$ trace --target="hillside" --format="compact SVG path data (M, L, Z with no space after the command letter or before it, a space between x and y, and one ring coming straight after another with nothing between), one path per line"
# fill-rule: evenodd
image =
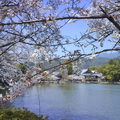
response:
M101 57L97 57L91 60L89 59L83 59L82 62L83 60L82 69L85 69L89 67L90 66L100 66L107 63L110 59L108 58Z
M82 68L83 69L85 69L89 67L90 66L100 66L104 64L108 63L109 60L117 58L120 58L120 53L118 52L115 52L111 53L103 53L99 54L96 58L92 59L87 59L85 58L81 61L83 61Z
M120 56L120 53L115 52L113 53L106 53L98 55L96 58L92 59L83 58L82 61L82 65L78 67L81 67L81 69L85 69L89 67L90 66L100 66L107 63L110 59L112 59L116 58ZM42 69L44 70L51 67L56 66L60 64L60 62L62 62L66 59L61 59L58 61L54 61L50 63L45 62L45 63L41 65ZM30 68L35 65L34 63L30 62L31 63L26 63L26 65Z

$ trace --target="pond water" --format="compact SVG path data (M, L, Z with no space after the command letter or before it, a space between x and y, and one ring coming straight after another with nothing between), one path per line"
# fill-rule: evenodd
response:
M24 95L17 97L12 105L16 107L20 107L20 108L24 107L33 112L37 114L42 114L46 116L49 116L49 120L120 120L120 85L112 85L92 84L73 84L75 83L67 84L69 83L61 85L59 84L41 85L34 86L30 88L28 88Z

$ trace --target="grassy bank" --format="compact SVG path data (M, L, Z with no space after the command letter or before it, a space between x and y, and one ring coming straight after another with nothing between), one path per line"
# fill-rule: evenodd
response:
M42 116L39 116L25 109L19 110L21 109L1 109L0 112L0 120L47 120L47 118L41 115Z

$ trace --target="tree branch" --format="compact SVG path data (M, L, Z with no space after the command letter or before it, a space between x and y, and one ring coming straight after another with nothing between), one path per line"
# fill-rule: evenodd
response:
M110 22L113 23L113 24L120 32L120 26L111 15L109 15L100 5L101 10L105 15Z
M53 21L57 20L55 21L62 20L75 19L100 19L107 18L107 16L103 15L98 15L94 16L88 16L74 17L75 16L67 17L61 17L53 19L49 18L48 20L46 19L41 19L28 21L20 22L16 22L4 23L0 23L0 26L12 25L16 25L27 24L37 23L42 22L49 22Z
M46 69L42 71L40 71L32 76L31 77L31 78L37 75L42 73L42 72L46 71L57 68L64 65L74 62L80 59L80 58L85 56L86 57L91 55L94 53L90 53L88 54L80 54L75 58L71 60L68 61L70 62L62 63L60 64ZM93 54L99 54L104 52L113 51L120 51L120 48L115 48L117 49L105 49L101 51L96 52ZM52 60L49 61L52 61L57 60L62 58L61 56L60 58L56 58ZM74 56L73 54L72 56Z

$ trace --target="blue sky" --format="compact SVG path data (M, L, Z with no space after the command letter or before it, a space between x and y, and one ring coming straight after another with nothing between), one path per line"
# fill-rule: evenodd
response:
M81 34L83 34L87 31L88 27L87 22L86 20L78 20L74 23L70 23L66 24L62 29L61 27L61 33L63 36L67 36L68 38L68 36L72 38L80 38L81 36ZM99 51L105 49L111 48L113 47L113 43L111 43L106 40L104 43L103 47L100 47L100 43L95 44L99 47L98 48L96 51ZM84 7L85 8L89 7L89 5L92 0L82 0L82 3L81 1L80 7ZM73 51L77 49L81 49L80 48L76 47L73 45L66 45L65 48L70 51ZM85 49L85 53L91 53L91 48L90 46L86 48ZM60 49L59 48L58 54L62 55L62 53ZM63 21L61 22L60 23L60 24L64 22Z
M77 22L73 23L69 23L62 28L61 30L61 34L65 36L68 36L74 38L80 38L81 36L81 32L83 34L87 31L88 27L87 25L87 21L83 20L78 20ZM110 42L107 41L107 39L104 43L103 47L100 47L100 43L97 44L98 47L99 45L99 49L96 49L96 51L101 51L99 50L107 49L113 47L113 44ZM81 49L72 45L67 45L66 48L67 50L72 51L76 49ZM85 53L91 53L91 47L87 47L86 49L85 47ZM60 52L59 50L59 54L63 54Z
M82 33L83 34L84 34L88 28L87 21L85 20L78 20L74 23L70 23L66 24L62 29L61 27L61 34L64 36L68 36L72 38L80 38ZM100 46L98 50L95 51L98 51L104 49L111 48L113 45L109 42L107 41L103 44L105 45L101 48ZM81 7L85 7L85 8L89 6L89 5L92 0L82 0L81 4L80 5ZM76 47L73 45L67 45L65 46L67 50L72 51L73 51L77 49L81 49L77 47ZM85 50L85 53L91 53L91 47L87 47ZM62 55L62 53L60 49L59 48L58 54L61 55ZM64 21L60 22L60 23L64 23L62 22ZM62 8L61 6L60 11ZM16 19L17 21L17 18Z

